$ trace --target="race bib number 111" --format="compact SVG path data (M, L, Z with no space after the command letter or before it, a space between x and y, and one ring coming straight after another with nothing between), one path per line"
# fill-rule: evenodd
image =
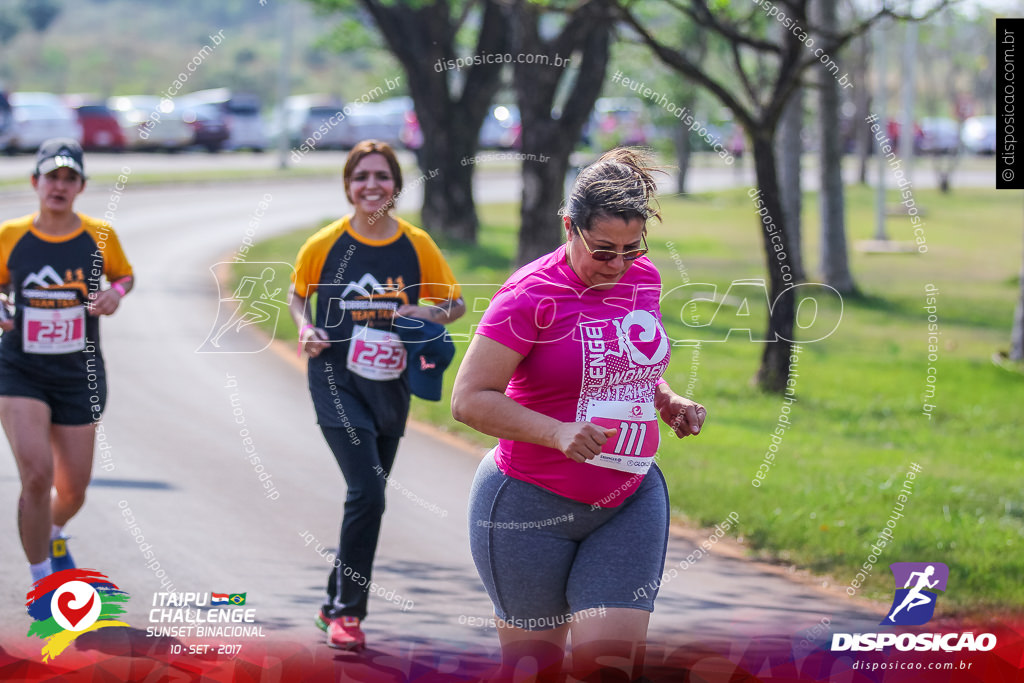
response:
M632 473L645 474L653 463L660 441L660 436L656 411L652 402L609 401L591 400L588 404L585 419L602 427L616 429L617 433L606 441L601 452L593 459L588 461L590 464Z

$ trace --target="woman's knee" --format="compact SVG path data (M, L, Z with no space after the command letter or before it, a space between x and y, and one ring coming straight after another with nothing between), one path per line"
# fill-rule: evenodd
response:
M87 485L80 485L76 484L66 488L61 488L57 489L57 496L61 503L74 508L80 508L85 503Z
M53 470L51 466L47 466L42 464L36 465L29 464L22 467L21 477L22 489L23 495L29 498L49 498L51 494L51 490L53 486Z
M385 486L384 481L378 482L368 482L362 486L349 488L346 500L346 510L357 510L364 514L370 514L383 515L386 505Z

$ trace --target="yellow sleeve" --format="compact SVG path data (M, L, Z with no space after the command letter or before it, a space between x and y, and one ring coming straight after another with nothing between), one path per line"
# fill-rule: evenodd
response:
M114 282L122 278L133 275L133 269L127 258L116 233L107 223L83 216L85 220L85 227L99 248L103 256L104 274L109 282Z
M21 219L10 220L0 224L0 286L7 286L10 282L10 273L8 267L9 260L15 246L28 230L31 224L32 215L20 218Z
M421 299L435 302L439 302L457 299L461 296L461 289L444 257L434 241L425 231L410 224L400 221L413 244L419 260L421 275Z
M321 277L322 269L331 248L344 231L346 224L347 218L343 218L324 227L308 239L299 250L294 271L291 277L296 293L303 298L307 298L315 292Z

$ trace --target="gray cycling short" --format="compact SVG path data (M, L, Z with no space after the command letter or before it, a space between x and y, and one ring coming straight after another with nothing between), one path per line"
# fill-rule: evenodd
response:
M649 589L662 577L668 538L669 506L664 477L654 464L636 491L616 508L597 508L560 496L537 486L505 475L498 469L492 453L485 456L476 473L469 502L470 543L475 564L498 617L516 627L528 630L545 630L601 613L601 608L634 608L652 611L657 591Z

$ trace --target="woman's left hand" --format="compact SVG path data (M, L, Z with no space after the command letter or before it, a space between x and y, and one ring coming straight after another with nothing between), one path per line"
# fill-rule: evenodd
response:
M88 306L89 314L95 316L106 315L110 315L116 311L119 305L121 296L114 288L109 288L100 292L96 292L89 294L90 302Z
M661 419L670 426L679 438L699 434L707 414L706 409L700 404L676 394L670 390L665 390L661 400L656 403Z

